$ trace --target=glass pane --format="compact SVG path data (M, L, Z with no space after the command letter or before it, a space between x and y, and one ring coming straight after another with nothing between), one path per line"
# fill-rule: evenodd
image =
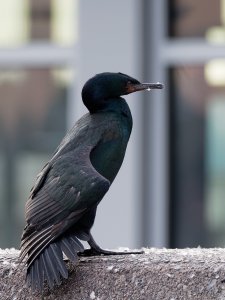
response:
M224 72L224 67L225 61L219 61L215 60L210 62L203 66L192 66L176 67L171 70L171 200L172 210L172 246L177 247L190 247L199 245L209 247L220 246L224 246L225 240L225 201L224 199L225 191L225 83L224 76L222 81L218 75Z
M66 46L74 44L77 39L77 26L78 0L68 0L64 1L56 0L47 1L43 0L19 0L21 1L13 0L8 0L6 1L0 0L1 5L0 16L0 47L12 47L24 45L33 41L38 42L46 41L58 44L62 46Z
M170 6L169 23L170 31L169 33L171 37L199 37L206 38L209 42L216 43L225 43L225 0L197 0L199 1L191 0L172 0Z
M67 69L54 69L45 68L39 69L0 70L0 142L0 215L0 248L10 247L11 246L18 247L21 233L24 225L24 206L37 174L43 165L49 158L64 135L66 131L66 115L68 92L71 70Z

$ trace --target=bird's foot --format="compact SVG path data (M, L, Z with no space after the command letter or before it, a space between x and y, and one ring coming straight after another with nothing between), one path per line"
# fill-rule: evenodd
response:
M90 249L86 249L82 252L80 252L79 251L78 256L86 257L91 256L97 256L104 255L102 256L116 255L120 255L137 254L142 254L145 252L143 251L126 251L120 252L122 251L117 251L105 250L98 246L98 245L93 238L91 234L88 236L90 237L88 242L91 248Z
M88 249L86 249L82 252L80 252L79 251L78 256L85 257L96 256L100 256L119 255L139 254L143 254L145 252L143 251L115 251L107 250L99 248L98 249L92 248Z

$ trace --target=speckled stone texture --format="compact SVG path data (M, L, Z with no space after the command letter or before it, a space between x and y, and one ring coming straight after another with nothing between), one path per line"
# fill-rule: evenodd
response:
M75 266L68 262L69 274L68 280L63 280L62 285L58 287L53 291L45 290L43 295L39 295L26 288L24 281L24 266L17 264L19 251L12 249L0 250L0 300L33 299L48 299L73 300L71 299L84 300L92 299L101 300L132 300L152 300L164 299L162 300L189 299L195 300L200 299L208 300L225 299L225 249L204 249L198 248L194 249L169 250L167 249L144 249L146 254L120 256L81 258L78 264Z

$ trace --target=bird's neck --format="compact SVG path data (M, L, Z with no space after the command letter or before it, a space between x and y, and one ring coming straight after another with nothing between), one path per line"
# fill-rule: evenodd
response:
M104 102L105 103L101 102L102 105L99 105L97 110L93 111L96 113L97 112L112 112L120 114L122 114L132 120L132 118L130 110L128 105L124 98L120 97L115 97L117 98L110 98L104 101Z

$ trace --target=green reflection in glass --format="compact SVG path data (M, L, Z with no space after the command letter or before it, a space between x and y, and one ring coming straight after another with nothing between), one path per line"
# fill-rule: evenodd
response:
M225 208L225 203L224 199L225 191L225 161L224 157L225 149L225 96L218 94L210 98L207 107L206 114L206 183L206 212L207 224L210 229L214 231L220 231L224 232L225 222L224 214Z

